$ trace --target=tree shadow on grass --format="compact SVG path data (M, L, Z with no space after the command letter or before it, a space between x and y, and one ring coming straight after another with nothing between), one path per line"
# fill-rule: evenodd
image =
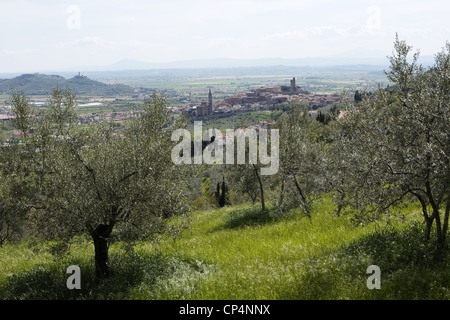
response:
M254 205L248 207L236 208L223 217L224 223L211 231L218 231L226 229L242 229L261 226L276 223L283 221L299 220L308 217L301 213L296 209L290 210L282 213L277 207L272 205L266 206L266 210L262 211L260 205Z
M38 265L34 265L32 269L19 271L10 276L7 280L0 288L1 299L10 300L52 300L67 299L70 293L66 286L65 287L66 281L60 272L55 272L50 264L42 264Z
M423 241L423 225L416 223L412 223L400 230L387 227L362 237L350 243L302 261L293 281L280 294L280 299L324 299L328 300L341 299L383 299L400 300L427 299L446 300L450 299L450 266L449 249L442 255L436 256L435 245L432 240L427 246ZM371 265L377 265L380 269L381 289L368 289L367 280L373 273L367 273L367 268Z
M239 208L232 211L224 217L224 224L218 229L235 229L251 227L259 226L279 221L279 217L275 215L273 209L267 209L263 212L259 206L250 206L252 207Z
M110 278L98 280L94 276L95 272L93 265L78 261L73 261L69 263L57 262L35 265L30 269L18 271L9 277L0 287L0 299L11 300L71 300L75 299L86 300L108 300L127 299L134 288L141 286L147 287L145 294L152 295L151 288L158 283L162 288L172 289L163 282L170 282L178 270L182 270L186 281L198 278L198 274L205 273L207 266L197 261L192 261L178 257L159 254L146 255L130 254L119 258L111 255L111 260L114 273ZM81 289L67 289L66 282L70 274L66 274L66 268L72 264L80 266L81 272ZM163 294L171 295L171 291ZM156 295L162 292L155 292Z

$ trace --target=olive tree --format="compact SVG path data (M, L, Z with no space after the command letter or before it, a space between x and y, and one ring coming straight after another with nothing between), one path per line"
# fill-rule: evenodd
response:
M86 127L76 126L75 121L76 96L68 89L64 91L56 89L49 100L50 106L48 112L42 116L32 137L28 142L32 151L37 190L32 206L42 230L54 237L69 238L74 235L88 233L94 242L96 277L108 277L112 271L109 263L108 250L108 239L114 231L135 230L134 234L144 237L156 232L163 232L164 221L168 218L185 212L184 184L184 167L174 165L171 160L171 151L173 144L171 137L172 130L184 124L183 120L175 121L171 116L164 96L160 96L155 93L143 103L141 110L136 110L134 118L126 122L120 131L104 120Z
M290 209L300 206L305 214L311 219L311 207L313 202L323 193L325 184L320 169L326 146L326 144L318 133L319 129L322 124L309 118L307 108L292 105L290 111L285 113L278 119L277 124L280 134L280 167L281 187L279 204L281 209Z
M226 176L235 192L248 195L252 200L253 205L259 195L261 204L261 211L266 213L266 207L267 195L266 188L273 184L274 176L278 171L279 162L278 157L278 133L271 132L270 137L267 130L252 131L254 129L246 130L238 127L233 134L234 136L231 144L228 143L225 148L231 148L230 153L234 153L234 159L237 160L235 164L227 164L227 172ZM265 164L270 164L269 168ZM238 147L234 148L235 144Z
M21 201L16 201L17 198L15 194L22 191L20 183L13 177L3 176L0 185L0 247L7 241L19 238L22 236L26 226L26 208Z
M25 230L27 219L27 201L32 195L32 189L30 186L31 179L28 174L19 174L27 172L27 162L24 158L26 145L19 143L6 143L0 150L0 175L1 179L0 184L0 246L7 241L21 236ZM32 108L29 100L24 94L23 89L19 92L13 88L11 96L8 102L11 106L11 112L13 116L11 120L12 124L19 132L21 136L20 142L29 137L34 121L32 114Z
M258 172L255 173L254 169L248 165L232 165L234 166L229 166L229 170L227 172L227 178L230 183L232 189L234 189L237 193L245 195L249 197L254 205L258 197L261 193L260 186L257 176Z
M343 165L354 169L345 171L345 183L354 207L367 212L371 209L381 212L408 199L415 200L421 205L423 217L426 225L425 240L429 241L433 223L435 227L438 249L442 250L445 245L450 209L450 43L446 44L442 51L436 55L434 66L426 69L418 63L419 52L411 54L412 47L400 40L397 35L394 44L394 49L390 69L386 74L389 80L395 84L388 91L380 88L357 104L348 103L346 116L339 122L342 126L340 130L341 146L344 150Z
M234 191L248 196L252 201L254 205L258 197L259 197L261 204L261 211L264 212L266 211L266 198L265 185L269 183L270 176L264 176L260 174L261 168L260 163L251 164L246 163L242 164L227 165L228 168L226 177L230 183L231 187Z

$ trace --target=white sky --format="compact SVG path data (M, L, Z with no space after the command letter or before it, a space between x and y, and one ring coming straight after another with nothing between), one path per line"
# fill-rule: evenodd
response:
M11 72L31 72L91 65L108 65L123 59L132 59L150 62L165 62L191 59L212 58L300 58L316 56L327 56L360 48L391 53L395 32L424 55L431 55L440 51L450 37L450 1L393 0L389 1L267 0L104 0L97 1L0 0L0 73Z

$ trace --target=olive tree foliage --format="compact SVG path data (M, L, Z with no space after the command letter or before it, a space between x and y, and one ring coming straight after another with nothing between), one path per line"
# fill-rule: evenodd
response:
M34 189L32 186L35 180L28 175L16 174L20 171L24 171L26 167L22 160L21 152L22 145L13 144L0 150L0 243L0 247L7 241L21 240L25 235L30 233L28 225L29 200L34 197Z
M26 165L22 160L23 149L27 146L20 144L11 144L0 149L0 175L1 179L0 184L0 247L7 241L20 238L26 230L27 216L27 202L23 199L29 199L32 193L29 187L30 176L18 174L18 172L25 172ZM18 129L22 140L27 138L33 125L32 110L29 99L25 97L22 89L19 93L16 89L12 89L12 94L8 102L12 107L11 111L13 115L12 123L16 129Z
M257 132L246 134L242 124L235 129L235 135L233 145L226 145L225 149L229 147L234 148L234 159L236 159L236 164L226 164L226 180L234 191L247 196L251 199L254 205L258 197L261 204L261 212L266 212L266 203L270 198L271 193L267 190L272 188L276 179L276 174L267 175L262 173L266 165L261 162L261 148L262 144L266 144L266 146L270 146L270 153L275 152L272 143L273 136L265 135L264 138L261 132ZM238 159L241 156L241 151L243 154L240 162ZM279 161L272 158L271 161ZM269 155L273 157L274 153Z
M260 174L262 165L258 162L253 164L252 163L238 164L227 165L226 177L231 187L235 192L240 193L249 197L254 205L256 201L259 198L261 205L261 211L265 213L266 209L267 194L266 189L272 178L271 176L264 176Z
M155 93L145 101L132 120L125 122L122 130L118 131L109 123L104 121L84 127L77 127L75 113L76 103L75 96L68 88L64 91L56 89L49 100L50 106L47 113L41 118L35 132L28 142L32 151L30 164L33 168L36 186L36 192L32 204L40 228L52 237L65 238L86 233L92 237L95 249L96 276L107 277L111 274L108 255L108 239L114 231L119 233L134 230L132 234L128 232L127 236L140 237L148 237L155 233L165 232L165 219L186 212L185 201L184 167L174 165L171 160L171 150L173 146L171 139L171 131L186 124L181 120L176 121L172 118L164 96L160 96Z
M242 194L250 198L254 206L257 199L260 194L260 186L257 177L258 172L255 173L254 169L249 165L228 165L229 169L227 172L227 181L229 181L231 186L236 193Z
M25 137L28 135L33 123L32 110L29 99L24 95L23 89L18 93L16 89L12 88L12 92L10 100L10 103L12 107L11 111L13 116L11 120L13 126L19 130L21 134Z
M278 204L280 209L285 210L301 207L305 215L311 218L311 211L313 202L323 194L325 184L323 175L321 173L322 161L325 156L326 144L319 133L322 125L317 121L310 119L306 107L301 108L292 104L290 111L285 113L278 119L277 124L280 134L280 169L279 173L281 180L280 198Z
M420 203L425 224L425 240L428 241L434 224L438 249L442 250L445 245L450 209L450 43L446 44L442 51L436 55L434 65L427 69L418 64L419 53L411 54L412 48L396 36L390 70L386 72L387 78L395 84L389 91L380 88L357 104L348 102L346 106L347 112L340 123L339 134L339 147L342 151L341 165L346 168L343 182L348 193L347 198L354 208L366 213L381 213L393 206L401 204L409 200L414 200Z
M26 230L26 208L23 204L23 202L15 201L17 198L17 193L22 193L21 185L14 177L10 177L3 175L0 184L0 247L7 241L11 241L20 238Z

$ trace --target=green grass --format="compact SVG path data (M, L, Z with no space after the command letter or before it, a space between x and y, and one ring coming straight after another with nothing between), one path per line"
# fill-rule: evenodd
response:
M0 251L0 298L7 299L366 299L450 299L450 276L448 254L436 261L432 242L427 246L422 243L423 225L415 219L420 216L415 208L402 209L407 219L391 218L388 224L384 221L363 227L355 227L344 217L337 217L332 214L333 207L328 200L323 200L314 207L311 220L298 213L280 216L274 208L262 215L259 206L244 205L193 213L190 219L190 226L179 239L163 238L156 244L152 242L141 243L128 252L124 243L112 243L110 250L110 259L115 272L113 277L105 281L94 280L93 257L93 245L88 241L81 239L71 245L69 254L55 258L51 253L53 244L37 242L5 245ZM73 264L81 267L82 290L67 290L66 285L66 268ZM381 268L381 290L369 290L366 285L367 277L366 268L374 264Z

